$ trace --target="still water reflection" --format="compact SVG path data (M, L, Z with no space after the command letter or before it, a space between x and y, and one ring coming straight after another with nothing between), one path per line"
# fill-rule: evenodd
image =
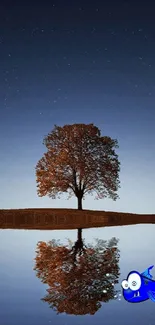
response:
M62 245L58 242L52 241L48 243L40 242L38 245L35 269L37 271L37 275L43 283L47 283L49 287L47 290L47 294L43 299L43 301L48 302L51 308L58 313L65 313L75 315L84 315L89 314L93 315L98 311L101 306L101 302L107 302L117 297L117 293L114 288L115 284L118 283L119 272L119 268L118 264L119 260L119 254L117 246L117 240L113 237L108 243L103 240L96 240L96 245L88 245L84 247L81 235L82 230L78 228L78 238L74 245L70 243L69 247Z
M88 318L91 324L102 324L111 325L115 324L130 325L140 324L144 325L155 324L155 303L149 300L138 304L131 304L125 301L121 295L121 282L133 268L141 273L148 267L155 263L155 225L145 225L140 225L72 230L39 231L27 230L0 230L0 237L1 241L0 250L1 259L0 276L0 324L7 325L38 325L51 323L60 325L67 324L85 324ZM155 278L154 269L152 273Z

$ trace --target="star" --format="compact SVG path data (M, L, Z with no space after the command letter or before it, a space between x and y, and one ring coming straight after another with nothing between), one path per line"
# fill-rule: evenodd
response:
M31 35L32 37L35 36L36 32L40 30L39 29L37 26L36 28L32 29Z

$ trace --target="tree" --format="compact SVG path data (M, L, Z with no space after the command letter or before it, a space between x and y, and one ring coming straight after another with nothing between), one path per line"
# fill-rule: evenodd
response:
M118 148L118 141L106 136L101 136L100 130L93 124L74 124L72 125L66 125L62 127L55 125L53 130L44 139L43 143L46 147L47 151L39 161L36 166L36 170L37 192L39 196L43 196L47 195L54 199L64 192L69 192L69 198L73 195L77 196L78 204L78 209L82 211L82 199L85 198L85 194L97 193L97 198L109 197L115 200L118 198L117 192L120 184L119 179L120 163L118 160L118 156L115 151L115 148Z
M38 278L44 283L48 285L47 295L43 298L41 300L48 303L50 307L58 313L64 313L78 315L95 314L101 306L101 302L105 303L113 299L117 299L117 295L118 293L115 288L115 284L117 284L120 273L119 270L119 251L117 245L118 241L115 237L108 241L96 239L96 245L83 245L83 253L80 249L76 251L76 260L75 257L75 251L71 245L62 246L60 242L54 240L47 243L42 241L38 243L36 252L35 265L34 269ZM78 231L79 243L83 238L79 234L82 230Z

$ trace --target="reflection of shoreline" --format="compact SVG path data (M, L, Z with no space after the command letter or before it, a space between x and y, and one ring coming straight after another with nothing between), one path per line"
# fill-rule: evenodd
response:
M0 210L0 228L7 229L41 229L45 230L60 229L72 229L83 228L100 227L107 226L124 225L142 223L155 223L155 215L145 215L116 212L97 211L89 210L84 210L80 211L75 209L14 209L10 210Z

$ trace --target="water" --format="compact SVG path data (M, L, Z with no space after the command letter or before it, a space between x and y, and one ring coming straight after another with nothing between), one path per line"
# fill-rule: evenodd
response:
M90 244L95 245L95 238L105 240L109 240L113 237L119 238L118 247L120 253L119 266L120 270L119 281L114 287L118 292L115 298L109 299L108 302L102 302L100 308L92 315L88 314L80 316L74 314L83 309L84 302L80 301L82 294L82 281L78 283L80 290L77 294L79 300L77 303L78 307L72 304L72 298L67 300L68 306L61 305L62 309L70 310L73 314L71 315L64 312L58 314L49 307L49 303L41 300L47 295L48 284L42 284L41 279L36 276L36 271L34 270L36 253L36 248L39 241L47 242L53 239L59 239L63 245L67 244L68 237L74 244L77 238L77 230L56 230L50 231L28 230L0 230L0 254L1 258L0 265L0 324L5 325L35 325L56 324L60 325L81 324L85 324L88 320L90 324L102 324L111 325L115 324L126 325L148 325L155 324L155 303L150 300L140 303L134 304L126 302L122 295L121 282L133 268L141 273L148 267L155 264L155 225L149 224L138 224L140 225L84 229L82 232L82 237L86 245ZM59 272L56 274L50 273L55 277L58 283L60 274ZM70 286L74 281L75 274L72 271ZM87 306L85 312L89 311L89 307L87 302ZM155 270L153 269L152 274L155 278ZM99 295L100 287L98 289L97 295ZM70 290L70 294L74 291Z

